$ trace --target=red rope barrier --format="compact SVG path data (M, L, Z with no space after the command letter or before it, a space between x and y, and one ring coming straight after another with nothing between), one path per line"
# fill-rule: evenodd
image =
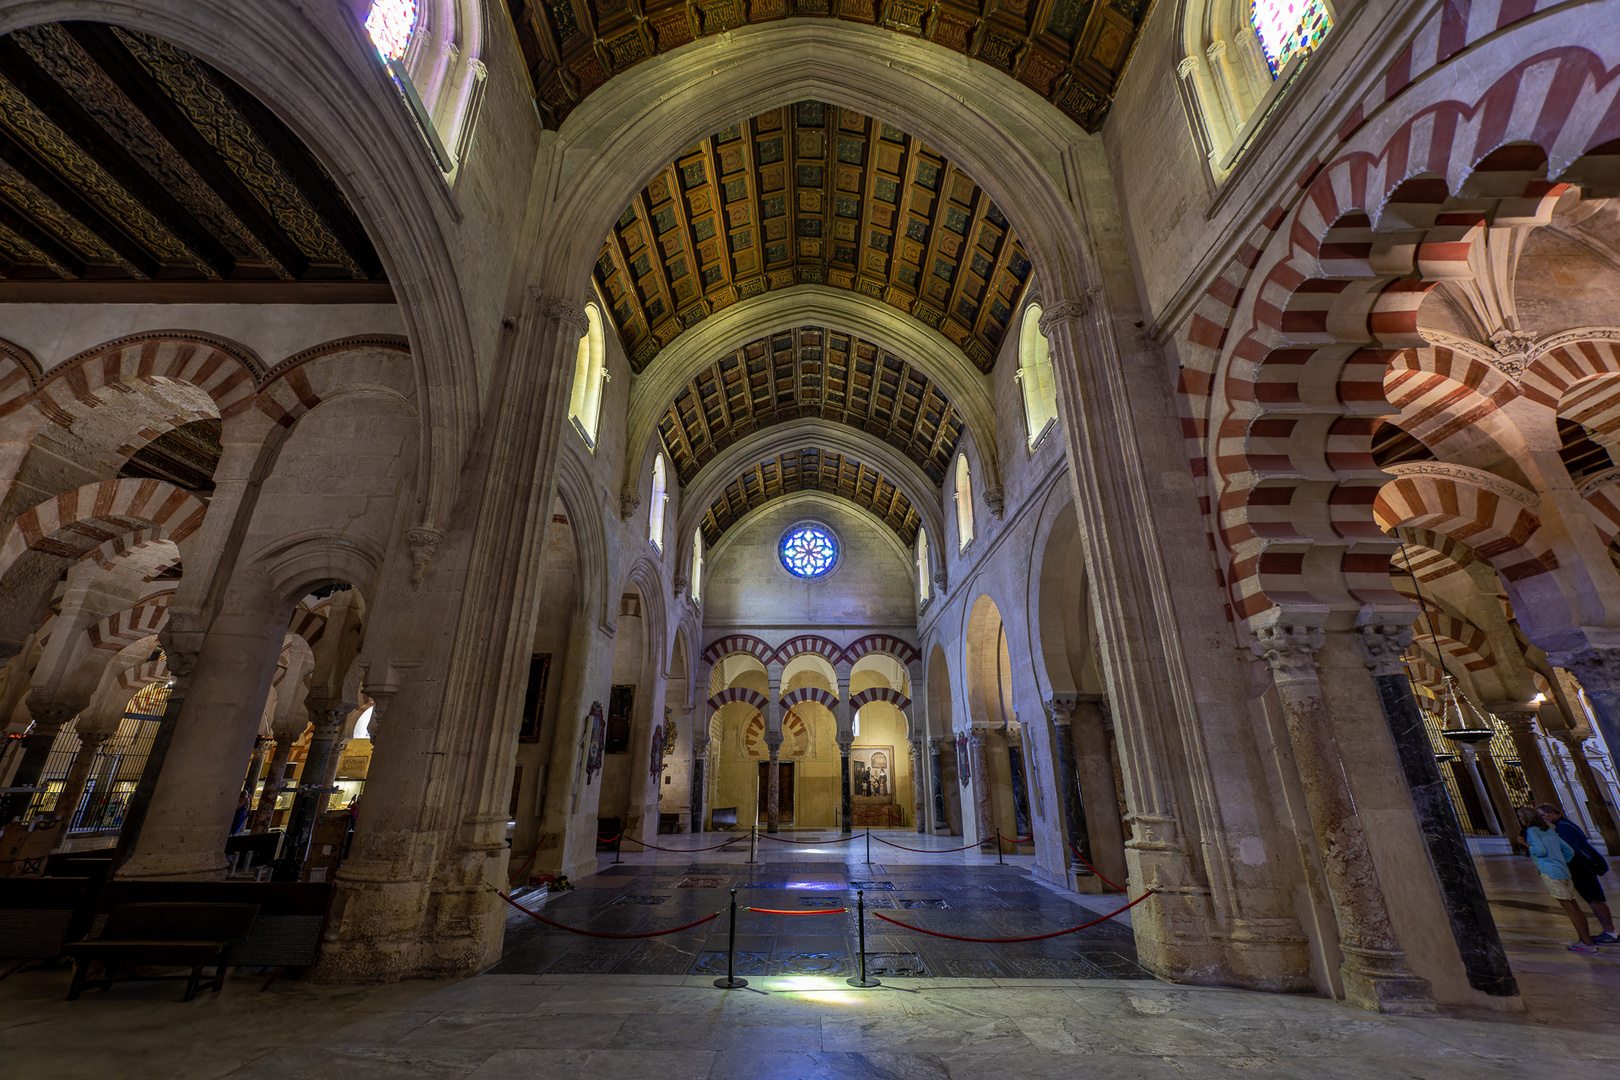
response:
M958 848L942 849L932 849L914 848L896 844L879 837L872 837L879 842L898 849L922 853L951 853L979 847L978 843L968 844Z
M803 910L766 909L754 907L746 907L741 910L759 913L790 915L821 915L843 913L847 913L849 909L845 908L831 909Z
M1112 881L1100 873L1078 850L1071 842L1069 846L1075 857L1106 885L1122 892L1129 893L1127 888Z
M612 838L603 838L598 835L596 838L599 843L613 843L618 840L623 834L621 833Z
M785 840L779 837L767 834L759 834L760 839L789 844L800 844L806 846L820 846L848 842L856 838L856 836L841 837L836 840L826 840L808 841L788 839Z
M685 849L669 848L651 844L633 837L623 836L624 840L638 844L648 849L676 853L691 853L715 850L740 842L744 837L738 836L730 838L721 844L691 849ZM597 840L602 843L611 843L620 839L620 835L613 838L602 838L598 835Z
M538 840L526 860L515 874L509 877L509 887L522 877L524 873L532 863L538 851L540 844Z
M688 924L670 929L652 932L628 934L597 932L571 927L546 918L516 902L508 894L496 893L510 905L529 916L548 925L576 934L600 938L623 939L648 938L673 934L705 923L719 917L722 912L717 912Z
M981 943L1014 943L1036 941L1070 934L1108 920L1124 913L1154 894L1154 890L1149 890L1140 897L1115 911L1075 927L1040 935L1008 938L983 938L960 936L933 931L883 915L875 911L870 913L880 919L919 932L932 936L954 940Z

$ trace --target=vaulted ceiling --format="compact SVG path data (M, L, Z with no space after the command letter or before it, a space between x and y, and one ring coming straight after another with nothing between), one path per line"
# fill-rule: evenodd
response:
M907 313L952 341L981 372L990 370L1031 275L1031 263L1003 213L976 184L937 152L889 124L818 102L803 102L761 115L706 138L674 161L633 199L607 238L594 271L634 370L640 373L680 334L737 301L806 283L845 289Z
M379 257L337 186L297 136L251 94L212 67L158 38L98 24L74 22L35 26L0 38L0 300L63 299L90 301L316 299L386 302L392 298Z
M758 463L733 480L706 510L700 524L706 545L711 546L744 515L772 500L799 491L822 491L846 499L865 509L889 526L908 546L914 542L921 520L917 510L899 487L872 466L838 452L807 448Z
M798 417L817 417L849 425L885 440L912 458L936 484L941 483L965 422L940 387L908 362L870 342L821 327L802 327L750 342L699 372L676 396L658 427L682 485L690 483L699 470L728 446L752 432Z
M784 18L829 18L884 27L904 36L925 39L998 69L1048 99L1089 133L1099 130L1149 5L1147 0L806 0L566 0L506 0L542 114L557 125L590 93L643 61L703 37Z

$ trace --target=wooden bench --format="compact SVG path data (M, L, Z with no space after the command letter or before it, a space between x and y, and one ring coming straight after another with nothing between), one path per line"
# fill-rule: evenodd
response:
M257 905L258 913L247 936L227 949L226 962L229 966L301 969L313 965L318 958L325 920L335 887L330 883L248 882L114 881L110 883L103 901L104 908L125 904L166 902Z
M116 905L108 913L99 937L69 944L65 949L74 961L75 969L67 1000L76 1000L91 981L87 976L92 965L100 964L103 976L93 982L104 990L116 981L115 970L127 978L188 979L183 1001L194 999L205 966L212 964L216 970L210 988L215 994L222 988L227 967L226 951L233 944L247 938L260 907L255 904L166 903L141 903ZM190 967L189 976L135 976L132 969L142 966Z

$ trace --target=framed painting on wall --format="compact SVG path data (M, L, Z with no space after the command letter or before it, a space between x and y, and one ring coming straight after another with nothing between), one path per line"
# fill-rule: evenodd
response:
M888 746L860 746L851 748L851 793L854 804L894 804L895 778L893 748Z
M536 743L540 741L541 726L552 654L535 654L531 658L524 704L522 713L519 740L523 743Z

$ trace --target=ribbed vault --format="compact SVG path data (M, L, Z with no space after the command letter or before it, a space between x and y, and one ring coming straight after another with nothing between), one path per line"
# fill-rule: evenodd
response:
M746 470L729 483L705 512L700 526L707 546L712 547L728 529L749 512L777 498L800 491L820 491L843 498L868 511L891 528L908 545L914 542L920 520L918 510L899 487L875 467L837 451L808 448L775 456Z
M804 284L832 286L904 312L950 339L981 372L990 370L1031 274L1031 262L1003 213L977 184L936 151L892 126L846 109L811 101L770 111L710 136L678 157L637 194L608 234L594 271L634 370L641 372L681 333L737 301Z
M965 422L941 388L907 361L869 341L822 327L799 327L750 342L697 373L675 397L658 426L683 486L728 446L752 432L801 417L816 417L862 429L904 452L924 470L935 485L940 485Z

